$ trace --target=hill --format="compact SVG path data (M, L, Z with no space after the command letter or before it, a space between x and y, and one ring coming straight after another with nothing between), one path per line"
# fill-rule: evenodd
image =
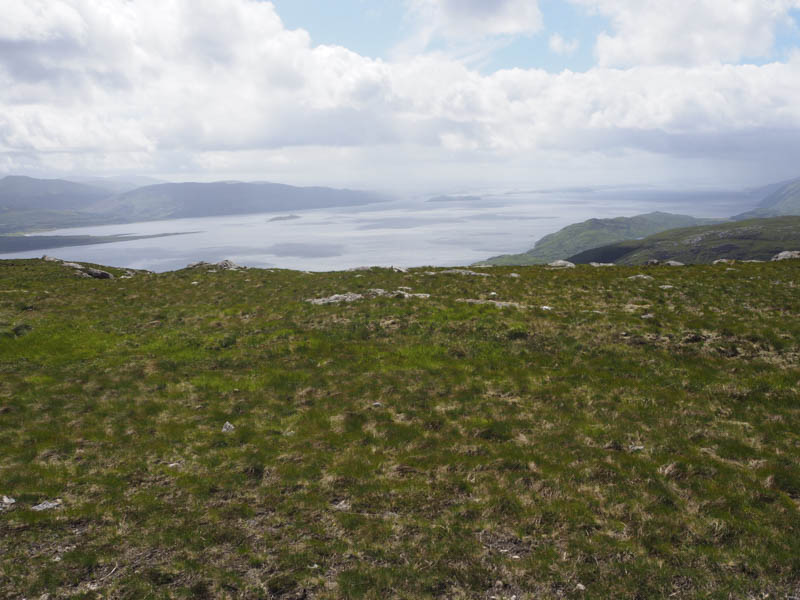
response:
M607 219L592 219L568 226L539 240L532 249L522 254L497 256L477 264L496 265L523 265L544 264L571 256L587 250L620 241L645 237L666 230L689 226L714 223L718 221L660 212L655 212L631 217L622 217Z
M790 215L800 215L800 179L796 179L780 186L763 199L756 209L733 217L734 220L741 220Z
M7 176L0 180L0 213L8 212L42 210L61 211L75 211L85 209L94 204L101 199L110 195L107 190L94 186L57 179L38 179L22 176Z
M413 269L406 273L383 269L317 274L208 265L157 275L113 270L113 281L78 277L70 266L35 260L0 261L0 597L413 599L791 598L800 592L800 422L797 383L800 372L800 261L718 267L648 268L653 280L631 279L641 268L551 270L540 267L483 269L481 277L462 270Z
M215 182L211 183L173 183L147 186L106 199L92 206L93 213L109 215L110 218L134 221L216 216L360 205L383 201L385 197L374 193L317 187L298 187L269 183Z
M689 264L709 263L722 258L742 260L767 260L785 248L800 248L800 217L778 217L780 218L746 220L709 226L684 228L666 231L640 240L630 240L585 251L568 258L572 263L583 264L593 262L625 264L643 264L650 260L674 260Z

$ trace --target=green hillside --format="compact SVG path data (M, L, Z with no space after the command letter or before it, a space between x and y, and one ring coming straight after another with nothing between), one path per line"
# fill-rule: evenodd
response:
M741 214L733 218L739 220L790 215L800 215L800 180L795 180L780 187L764 199L755 210Z
M781 251L800 249L800 217L781 217L766 219L754 219L708 226L677 229L660 233L641 240L625 241L586 251L569 258L578 265L593 262L611 262L630 265L643 264L650 260L675 260L680 262L696 264L709 263L722 258L742 260L768 260Z
M566 227L539 240L531 250L521 254L497 256L477 264L496 265L523 265L544 264L571 256L587 250L623 240L637 239L670 229L719 222L711 219L700 219L688 216L657 212L631 217L621 217L609 219L592 219Z
M791 598L800 592L800 397L800 261L718 267L648 268L649 279L631 279L641 268L550 270L538 267L484 269L479 277L467 271L428 269L309 273L202 266L158 275L113 270L116 280L81 279L70 266L36 260L0 262L0 598L482 599Z

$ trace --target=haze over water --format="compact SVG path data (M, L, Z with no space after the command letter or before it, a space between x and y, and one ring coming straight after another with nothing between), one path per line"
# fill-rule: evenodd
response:
M395 201L365 206L291 211L292 219L275 219L291 213L276 213L172 220L58 230L45 235L151 235L180 232L184 235L61 248L0 255L3 259L38 257L45 253L64 259L163 272L182 268L193 262L229 259L240 265L318 271L339 270L369 265L406 267L467 265L495 255L528 251L538 239L565 226L586 219L636 215L657 210L701 217L725 217L749 209L753 202L736 192L714 191L662 191L655 189L606 188L597 190L521 192L483 194L480 201L429 202L425 199Z

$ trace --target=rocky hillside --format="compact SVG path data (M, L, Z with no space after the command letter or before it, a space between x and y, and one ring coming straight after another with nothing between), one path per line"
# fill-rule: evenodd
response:
M677 229L664 232L639 240L621 242L586 251L570 257L570 261L579 264L587 264L591 262L625 264L630 265L643 264L651 260L673 260L689 264L707 264L719 259L754 260L768 260L781 251L787 249L800 249L800 217L780 217L768 219L755 219L708 226Z
M156 275L105 267L36 260L0 262L0 598L458 599L711 598L793 598L800 594L800 420L797 383L800 377L800 260L728 266L572 268L372 269L333 273L241 269L227 262Z
M734 217L735 220L741 220L789 215L800 215L800 179L796 179L783 185L774 191L763 200L756 209Z
M564 259L584 251L624 240L638 239L660 232L676 228L715 223L720 221L659 212L630 217L621 217L609 219L592 219L566 227L539 240L531 250L521 254L497 256L477 264L484 265L522 265L545 264L555 260Z

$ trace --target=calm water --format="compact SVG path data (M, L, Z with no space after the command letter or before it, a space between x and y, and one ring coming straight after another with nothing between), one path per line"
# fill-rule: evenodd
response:
M184 235L0 255L1 259L38 257L45 253L64 259L159 271L176 270L199 260L214 262L227 258L241 265L323 271L370 265L411 267L425 265L449 266L470 264L498 254L522 252L532 247L538 239L569 224L596 217L630 216L656 210L706 217L726 217L750 209L755 202L739 194L727 192L669 192L624 188L589 191L519 192L484 196L481 201L432 203L421 200L406 200L367 206L290 212L301 218L274 220L278 213L174 220L58 230L47 235L148 235L165 233L190 232Z

